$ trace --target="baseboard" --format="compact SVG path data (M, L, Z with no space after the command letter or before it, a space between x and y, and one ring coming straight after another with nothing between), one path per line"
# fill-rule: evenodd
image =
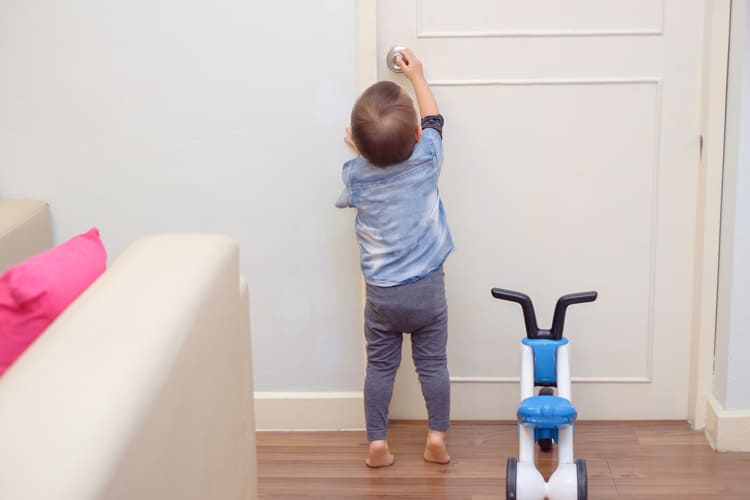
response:
M364 429L364 413L363 394L359 392L255 392L255 422L257 431L285 430L284 431L360 430Z
M705 430L706 436L713 449L721 452L730 451L736 451L745 452L750 451L750 410L725 410L712 394L707 399L707 404Z

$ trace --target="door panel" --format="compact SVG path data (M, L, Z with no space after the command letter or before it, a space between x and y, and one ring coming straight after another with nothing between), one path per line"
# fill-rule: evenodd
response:
M387 70L384 57L391 45L409 45L420 57L447 124L444 131L446 157L440 187L457 248L446 264L449 305L449 364L452 378L453 418L513 418L518 401L519 343L524 333L520 307L491 299L489 289L496 286L527 292L535 302L540 326L549 327L556 298L565 293L594 289L601 293L598 302L570 307L565 333L570 340L575 403L582 418L686 418L698 134L698 112L702 2L698 1L512 1L387 0L378 2L379 77L408 86L406 79ZM393 418L425 418L421 395L406 345L403 360L390 412Z
M460 7L454 2L439 0L423 0L417 2L417 36L421 38L430 37L531 36L558 36L588 34L624 34L661 33L663 29L663 2L656 0L585 0L569 1L549 0L528 0L521 2L514 0L474 0L461 2Z

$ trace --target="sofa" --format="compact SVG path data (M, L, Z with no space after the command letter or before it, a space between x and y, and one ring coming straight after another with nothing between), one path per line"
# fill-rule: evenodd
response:
M226 235L153 235L134 242L42 334L0 378L0 499L7 500L241 500L257 499L257 483L249 313L247 288L240 277L237 246ZM0 267L0 271L51 245L49 209L45 203L31 200L4 200L0 202Z
M7 269L32 255L48 249L52 246L52 238L49 206L45 202L27 199L0 199L0 274Z

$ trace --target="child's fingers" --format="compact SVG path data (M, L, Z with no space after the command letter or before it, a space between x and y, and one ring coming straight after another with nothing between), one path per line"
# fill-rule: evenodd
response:
M357 147L353 140L348 136L344 138L345 142L348 146L350 146L358 155L359 153L358 149Z
M406 68L408 67L407 61L406 61L405 57L401 54L397 54L395 58L395 61L397 65L402 71Z
M347 144L356 150L357 150L356 145L353 140L351 134L351 129L350 127L346 127L346 134L344 138L345 143Z
M406 64L409 65L413 62L417 61L417 59L413 52L409 48L405 48L400 51L401 54L405 59Z

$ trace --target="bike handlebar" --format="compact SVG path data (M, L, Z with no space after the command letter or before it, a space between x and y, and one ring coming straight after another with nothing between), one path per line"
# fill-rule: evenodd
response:
M539 338L537 336L540 331L537 324L536 317L532 301L528 295L519 292L498 288L493 288L491 291L493 297L499 299L518 303L521 306L523 314L528 338Z
M542 329L538 328L536 317L532 301L528 295L518 292L494 287L491 291L493 297L500 299L518 303L522 307L527 335L528 339L543 339L558 340L562 339L566 310L569 305L595 301L598 295L596 291L583 292L564 295L558 299L554 312L552 326L549 330Z

